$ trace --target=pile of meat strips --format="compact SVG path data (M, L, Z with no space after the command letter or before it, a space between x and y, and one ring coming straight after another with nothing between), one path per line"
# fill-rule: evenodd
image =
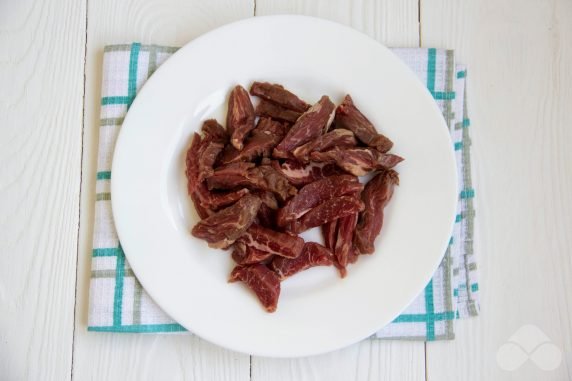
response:
M276 311L280 290L280 281L313 266L336 266L342 278L346 275L346 265L355 262L360 254L373 254L374 241L380 232L383 220L383 209L392 196L394 186L398 184L398 175L392 168L404 159L388 152L394 143L378 132L371 123L357 108L348 94L337 108L328 96L323 96L315 105L310 105L278 84L254 82L249 93L261 99L255 110L248 93L242 86L236 86L229 96L226 130L214 119L205 121L202 127L203 136L195 133L186 157L186 173L188 181L188 192L201 219L192 230L193 235L208 242L212 248L232 249L232 258L237 264L230 276L230 282L241 281L250 287L268 312ZM298 234L314 227L321 227L325 245L304 241ZM371 173L375 174L365 186L357 178Z

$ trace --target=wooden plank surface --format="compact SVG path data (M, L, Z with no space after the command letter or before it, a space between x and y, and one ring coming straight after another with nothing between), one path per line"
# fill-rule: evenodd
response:
M477 226L475 248L479 256L482 314L478 319L457 322L457 340L447 343L431 343L427 345L427 372L430 380L540 380L571 380L572 376L572 242L572 127L572 1L511 0L507 1L422 0L422 45L455 48L458 59L468 65L468 92L471 117L476 189ZM560 366L553 370L542 370L530 360L513 371L504 370L507 360L497 360L498 351L520 327L533 324L548 337L557 348L556 354L546 354L547 359L536 358L541 366L562 355ZM525 340L538 344L531 332L522 331L514 339L526 349Z
M253 14L253 2L244 0L191 1L179 0L158 1L150 0L139 0L127 2L104 1L89 1L87 41L85 115L83 170L78 270L77 314L75 334L73 376L75 380L132 379L136 380L155 379L174 380L178 379L201 380L249 380L249 356L228 351L192 336L171 335L103 334L86 332L91 249L95 191L95 172L97 152L101 71L103 47L108 44L137 42L180 46L200 35L219 26Z
M374 340L365 340L346 349L319 356L299 359L272 359L252 357L252 381L281 380L421 380L425 378L425 361L424 342L394 342ZM301 14L323 18L351 26L389 46L415 47L419 45L418 0L397 1L377 0L354 1L348 0L294 1L256 0L256 16L276 14Z
M0 2L0 380L68 380L71 374L77 235L79 212L83 78L83 57L86 19L84 2L69 0L55 2L29 1Z

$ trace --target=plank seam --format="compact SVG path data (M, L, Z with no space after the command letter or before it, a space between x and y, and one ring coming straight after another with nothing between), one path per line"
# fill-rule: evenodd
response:
M79 271L80 239L81 217L82 185L83 176L84 152L85 113L86 109L86 86L87 74L86 70L87 64L88 12L88 0L85 0L85 23L83 69L84 73L83 78L82 113L81 142L80 167L78 207L78 221L76 247L76 272L74 298L72 337L71 359L70 380L73 380L75 352L76 324L76 316L78 287Z

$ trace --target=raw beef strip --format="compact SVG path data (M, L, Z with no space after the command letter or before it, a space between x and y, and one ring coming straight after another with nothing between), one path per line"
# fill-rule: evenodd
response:
M333 262L333 256L330 250L320 244L313 242L309 242L305 244L301 255L295 259L291 259L275 256L271 263L271 267L278 275L281 281L282 280L306 269L316 266L330 266Z
M363 185L358 180L355 176L347 175L340 175L338 176L332 176L316 181L305 186L298 192L298 194L288 201L284 207L279 210L277 217L277 222L279 226L284 226L289 222L298 219L313 208L326 201L332 198L352 193L359 192L363 189Z
M278 197L280 201L284 202L292 196L297 195L297 189L289 183L288 179L270 165L261 165L255 169L261 174L257 175L260 176L265 180L265 185L262 189L270 191L274 193Z
M227 131L214 119L208 119L203 123L202 128L202 132L204 133L205 139L214 141L225 144L228 142L229 138Z
M266 157L271 155L273 148L284 138L286 126L269 118L260 118L257 126L245 140L243 148L239 151L232 145L227 145L224 150L220 158L220 163L225 164L242 161L250 161L257 157L262 156Z
M338 218L337 235L336 242L334 251L337 261L343 269L347 266L349 253L351 248L353 244L353 239L354 233L358 219L358 215L359 214L355 213L339 219Z
M362 194L362 198L365 204L365 210L360 214L359 221L354 234L354 244L359 253L364 254L372 254L374 251L374 243L375 239L379 234L383 224L384 212L384 208L392 197L394 186L399 184L398 173L392 170L388 170L378 174L368 182Z
M335 124L337 128L344 128L352 131L360 141L371 147L375 148L381 152L386 152L390 150L393 145L392 141L383 135L378 133L372 123L356 108L350 95L346 95L343 102L337 108L336 113Z
M289 182L295 186L300 187L329 176L344 174L345 172L334 163L318 163L316 162L304 163L294 160L287 160L281 164L277 161L272 161L272 166L288 179Z
M241 150L243 147L243 141L246 136L255 127L254 122L255 118L254 109L247 91L242 86L238 85L231 91L228 103L227 124L227 128L231 136L230 142L237 150Z
M308 142L313 139L323 134L329 127L333 120L335 106L327 96L323 96L320 100L303 114L299 118L287 133L285 137L276 147L273 152L273 157L278 158L289 158L293 149Z
M232 257L235 262L240 265L259 263L270 259L273 255L272 253L266 252L247 245L239 238L233 245L234 251L233 249Z
M206 178L210 176L214 173L213 166L216 161L218 156L224 148L224 144L210 140L204 139L199 150L197 159L198 163L199 171L198 178L198 182L202 183Z
M229 246L246 231L252 225L262 201L258 197L251 195L246 195L233 205L221 210L205 219L204 219L194 226L191 232L195 237L206 240L211 248L225 248Z
M261 199L262 203L257 215L258 223L265 227L274 229L276 226L276 215L278 207L278 202L276 198L272 192L264 191L255 191L254 193Z
M357 144L354 134L348 130L339 128L341 129L335 129L303 145L296 148L292 152L295 158L306 163L309 159L309 154L313 151L324 151L335 147L340 148L346 148L355 147Z
M213 214L214 214L214 212L208 208L204 207L201 205L201 201L197 192L194 192L190 194L191 199L200 218L200 219L204 219L208 217ZM203 185L204 187L204 184L200 184Z
M297 220L293 228L293 233L299 233L314 227L320 226L328 222L362 211L364 208L364 203L352 196L340 196L324 202L303 215L301 219Z
M288 179L275 169L268 165L256 167L254 163L239 162L232 163L216 169L211 177L207 178L207 184L209 189L233 189L237 187L245 187L270 191L274 193L283 201L296 194L298 190L288 182Z
M194 133L190 148L188 150L186 156L186 168L185 172L187 179L187 189L190 196L193 193L199 184L198 178L199 174L198 159L199 150L202 142L202 138L198 133Z
M371 148L360 148L336 149L338 148L323 152L312 152L310 156L312 161L330 163L335 162L339 167L356 176L363 176L372 170L381 169L388 169L393 167L404 159L394 154L382 153L375 149Z
M335 246L337 235L337 226L338 220L334 220L321 225L322 235L324 240L324 244L327 248L331 250L335 250Z
M276 84L271 84L267 82L254 82L249 90L251 94L276 104L284 108L302 113L306 111L311 106L299 98L294 94L287 90L283 86Z
M229 280L229 282L235 282L239 280L245 283L255 294L266 310L268 312L273 312L276 310L280 293L280 281L277 275L263 264L253 264L255 265L239 266L235 267L231 273Z
M284 107L262 99L255 109L255 115L262 117L267 117L286 122L291 123L295 123L298 118L303 114L300 112L284 108Z
M268 229L256 224L252 224L241 237L241 241L250 246L262 251L270 252L270 253L289 258L295 258L300 255L304 246L304 240L297 236Z
M248 189L244 188L239 189L235 191L230 191L226 192L216 191L210 192L204 184L200 184L196 191L199 197L200 202L203 207L215 211L221 208L232 204L250 192Z

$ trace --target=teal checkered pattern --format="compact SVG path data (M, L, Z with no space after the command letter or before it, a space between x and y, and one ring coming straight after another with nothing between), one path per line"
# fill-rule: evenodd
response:
M115 230L111 210L111 196L110 187L112 158L116 140L124 118L139 89L149 77L177 48L134 43L127 45L115 45L106 47L104 53L99 147L97 170L95 218L90 289L90 304L88 329L92 331L125 332L177 332L185 330L162 311L142 288L126 260ZM453 320L478 314L478 287L472 241L474 212L473 199L475 194L471 179L470 158L469 120L467 115L465 90L466 72L464 67L455 64L453 51L431 49L394 49L395 53L408 64L427 86L443 113L453 140L459 171L459 205L454 232L442 263L433 278L414 302L397 318L373 337L380 338L430 340L454 338Z

